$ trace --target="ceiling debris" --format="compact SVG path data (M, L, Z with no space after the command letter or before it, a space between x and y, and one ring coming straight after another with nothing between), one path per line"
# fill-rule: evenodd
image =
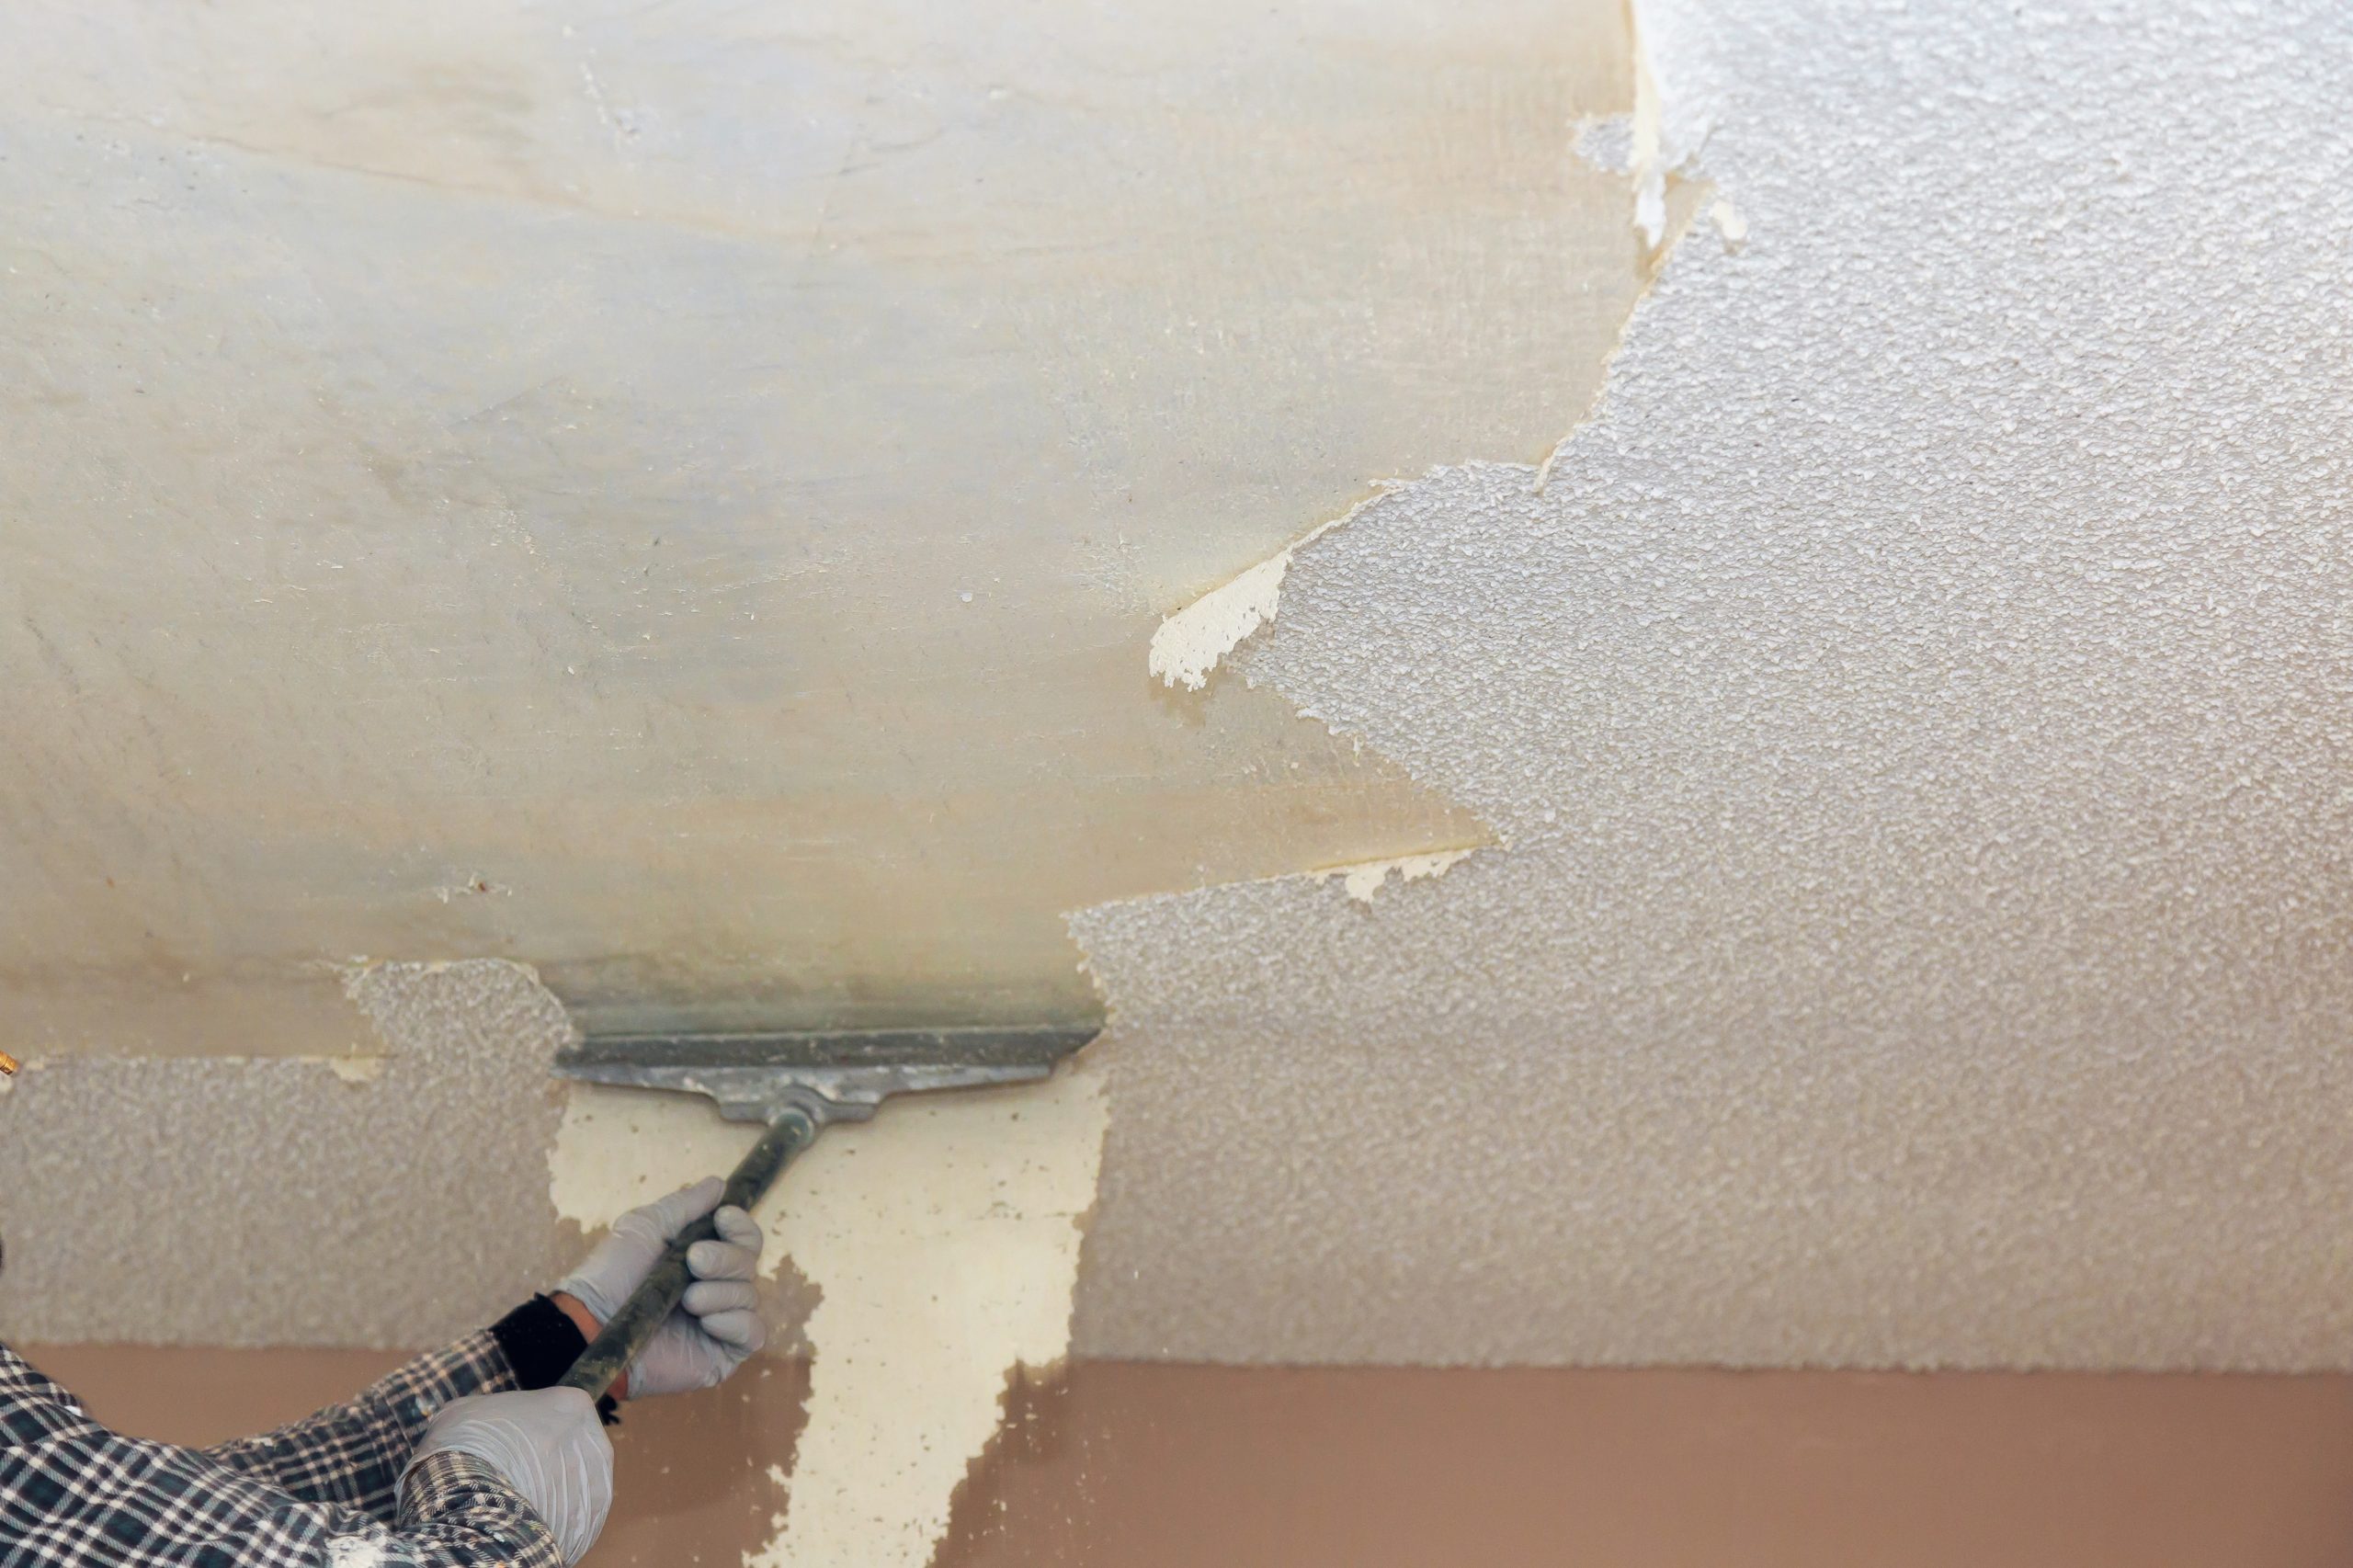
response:
M1153 635L1148 655L1149 672L1167 686L1201 689L1209 673L1224 654L1273 619L1279 607L1279 586L1294 547L1289 547L1165 619Z
M1656 25L1646 6L1633 30L1634 98L1627 142L1628 165L1635 181L1634 226L1650 252L1656 253L1665 243L1667 227L1666 190L1669 175L1687 171L1672 166L1662 147L1663 104L1651 28Z
M304 1057L292 1060L324 1065L338 1078L348 1084L362 1085L374 1082L381 1077L388 1058L381 1056L345 1056L341 1057Z

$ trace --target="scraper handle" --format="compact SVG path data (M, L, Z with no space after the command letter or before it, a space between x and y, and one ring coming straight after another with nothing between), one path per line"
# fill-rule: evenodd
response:
M649 1342L694 1281L688 1260L688 1250L698 1242L714 1239L717 1233L711 1215L704 1215L673 1239L653 1268L560 1381L562 1386L580 1389L595 1399L602 1397ZM718 1207L733 1206L749 1210L761 1199L785 1166L816 1137L819 1124L804 1110L795 1107L782 1111L728 1178Z

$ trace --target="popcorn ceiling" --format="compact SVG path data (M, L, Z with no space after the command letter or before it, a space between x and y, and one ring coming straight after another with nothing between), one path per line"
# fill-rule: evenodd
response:
M7 1247L0 1285L0 1336L19 1341L419 1346L483 1325L554 1278L554 1223L544 1162L558 1122L548 1062L572 1031L563 1008L527 968L500 960L386 964L354 971L347 989L382 1042L382 1056L353 1059L60 1058L26 1075L0 1118L0 1230Z
M1470 462L1394 488L1302 548L1220 658L1476 812L1505 842L1365 907L1334 877L1254 882L1095 907L1072 921L1115 1011L1102 1206L1079 1282L1079 1352L1256 1360L1786 1362L2308 1367L2353 1365L2353 1207L2348 733L2353 664L2346 441L2353 153L2338 103L2353 23L2321 4L2118 8L2107 21L1959 6L1887 12L1680 1L1641 7L1656 100L1654 153L1626 127L1586 144L1711 183L1720 215L1681 244L1627 335L1601 406L1555 455L1542 495L1526 466ZM56 1060L32 1064L0 1110L0 1335L28 1339L411 1345L481 1323L551 1276L549 1058L567 1025L526 970L487 962L369 970L357 990L382 1040L380 1077L347 1084L326 1062Z
M1600 407L1556 454L1543 494L1526 466L1469 462L1392 490L1289 562L1279 624L1232 655L1243 673L1472 809L1507 843L1370 911L1304 878L1101 905L1073 924L1114 1010L1114 1116L1079 1306L1082 1352L1260 1359L2309 1368L2353 1366L2353 154L2341 90L2353 76L2353 15L2331 2L2029 9L1660 0L1637 11L1658 94L1655 165L1711 180L1725 214L1682 242L1631 326Z

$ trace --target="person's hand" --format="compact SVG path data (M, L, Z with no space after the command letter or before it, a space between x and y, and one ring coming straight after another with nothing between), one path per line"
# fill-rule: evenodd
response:
M593 1545L606 1519L612 1499L612 1451L593 1400L581 1390L555 1387L536 1391L502 1392L460 1398L440 1408L428 1421L396 1488L396 1497L415 1467L438 1452L460 1452L477 1458L499 1471L547 1525L567 1565L576 1563Z
M694 1279L675 1310L628 1369L623 1393L631 1398L693 1391L720 1383L765 1343L754 1280L764 1233L744 1210L727 1205L713 1214L719 1238L697 1243L688 1249L688 1263ZM714 1176L624 1214L579 1267L557 1285L556 1292L575 1298L599 1325L610 1319L652 1268L674 1236L714 1207L724 1184Z

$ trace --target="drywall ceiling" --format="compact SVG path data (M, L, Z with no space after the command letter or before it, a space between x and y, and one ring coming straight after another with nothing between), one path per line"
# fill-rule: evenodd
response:
M270 1172L354 1216L336 1258L438 1269L397 1315L418 1332L473 1321L553 1239L741 1139L691 1105L551 1104L534 1074L562 1025L519 958L590 1023L1071 1007L1082 949L1112 1031L1049 1090L881 1120L835 1144L777 1232L863 1320L810 1318L812 1452L868 1457L793 1482L806 1545L859 1510L892 1521L890 1561L920 1562L1009 1367L1086 1352L1224 1359L2325 1367L2353 1346L2353 517L2347 487L2353 17L2318 0L2049 11L1805 0L1644 0L1632 58L1613 13L1416 6L1025 13L455 10L403 17L27 10L6 51L7 471L7 1029L40 1060L0 1121L17 1331L245 1339L375 1337L303 1247L250 1254L263 1292L197 1289L180 1208L270 1213ZM514 1196L463 1269L367 1230L378 1169L436 1194L378 1105L456 1080L523 1137L468 1136L452 1158ZM85 1213L183 1309L171 1325L87 1285ZM75 1053L220 1051L244 1030L253 1051L370 1061L126 1065ZM1386 882L1281 873L1482 844ZM931 1220L990 1193L970 1226L1005 1239L968 1267ZM123 1196L126 1154L182 1173L168 1203ZM355 955L469 962L345 970Z
M1061 915L1106 898L1483 841L1482 824L1263 693L1158 693L1137 654L1160 615L1400 476L1468 450L1540 456L1586 407L1645 268L1622 220L1625 184L1567 156L1575 119L1625 104L1627 45L1617 5L1017 6L434 4L329 8L250 2L210 7L16 6L0 27L0 345L11 457L0 472L0 1028L36 1054L364 1049L335 971L353 960L525 960L590 1027L835 1023L1083 1014L1096 1006Z
M2334 107L2353 24L2319 4L2034 15L1658 1L1643 8L1644 114L1580 139L1571 112L1622 48L1503 16L1286 15L1247 49L1195 23L1096 17L1018 43L803 29L601 51L595 19L517 11L480 53L584 66L497 94L454 63L476 14L372 40L368 90L301 53L313 18L244 19L278 51L232 50L194 14L137 28L103 8L37 13L44 53L10 51L11 381L26 459L8 468L11 1006L167 1019L188 943L233 999L387 934L455 956L519 954L593 1018L618 975L788 1001L1065 996L1061 965L860 972L791 966L889 946L898 904L868 888L846 946L798 948L778 877L819 904L953 799L1182 839L1173 889L1094 903L1072 926L1113 1012L1103 1187L1076 1287L1083 1348L1224 1358L2339 1366L2353 1337L2353 1185L2339 1131L2353 1112L2347 432L2353 153ZM727 139L661 161L684 105L767 104L727 74L797 60L883 89L946 57L970 90L937 135L857 133L949 172L878 215L856 158L828 165L826 206ZM1395 485L1291 558L1275 617L1193 696L1143 685L1154 619L1437 450L1452 460ZM112 1089L58 1058L12 1096L8 1135L48 1151L0 1218L34 1234L110 1174ZM1012 866L1027 910L1069 897L1105 837L1021 838L978 812L919 888L964 923ZM1369 333L1403 312L1418 349L1227 354L1173 293L1201 279ZM1631 321L1599 405L1538 472L1608 315L1643 269L1578 226L1588 198L1633 252L1662 187L1706 205ZM1147 122L1169 137L1122 200L1136 241L1040 173L999 210L949 177L1001 179L975 124L1053 165L1131 148ZM1464 830L1495 842L1368 903L1312 876L1189 886L1235 861L1438 847ZM383 1077L476 1073L449 1021L370 1035ZM1135 488L1160 525L1124 530L1128 489L1087 490L1130 460L1161 476L1225 472L1222 506ZM564 1165L641 1180L676 1138L575 1117L612 1140ZM1057 1172L1091 1178L1098 1081L1077 1078ZM1031 253L998 230L1043 208L1109 250ZM335 1337L333 1301L312 1290L246 1332ZM1297 187L1199 185L1229 137ZM51 1333L83 1304L63 1267L12 1305ZM1293 147L1263 117L1312 115L1334 146L1392 146L1385 164ZM223 1096L173 1135L224 1142L268 1120ZM1029 447L995 426L1051 407L1097 434ZM1101 119L1088 140L993 119L1053 108ZM563 123L582 127L597 174L539 157ZM860 532L825 497L915 495ZM301 1138L287 1157L332 1187L347 1151ZM1249 258L1187 226L1214 221L1275 235ZM1104 704L1029 689L1069 659ZM1324 838L1269 837L1294 792ZM535 1136L464 1157L539 1167ZM661 97L681 52L713 91ZM240 1328L191 1294L192 1338ZM461 1321L464 1278L415 1315ZM130 71L177 85L123 109ZM505 1224L544 1236L562 1196ZM335 1054L295 1031L253 1049Z

